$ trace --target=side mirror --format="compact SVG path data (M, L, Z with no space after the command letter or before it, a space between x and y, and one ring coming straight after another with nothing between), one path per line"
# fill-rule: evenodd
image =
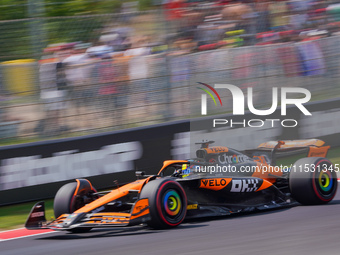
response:
M141 178L145 176L145 171L136 171L135 174L137 178Z

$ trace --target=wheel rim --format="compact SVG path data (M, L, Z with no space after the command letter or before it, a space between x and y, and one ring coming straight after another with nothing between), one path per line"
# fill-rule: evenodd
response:
M317 186L319 190L323 195L327 195L331 193L332 191L333 184L334 180L330 172L326 170L327 171L321 170L323 171L320 171L319 175L316 181L317 182Z
M326 172L322 171L319 176L319 185L320 189L324 192L329 192L331 189L333 185L333 181L332 177L328 171Z
M174 190L168 190L165 194L163 200L163 207L165 212L170 218L175 217L178 215L182 208L182 204L181 199L178 193Z
M336 182L337 180L336 173L332 172L327 168L331 166L331 163L327 162L328 161L323 161L316 165L314 175L313 173L314 177L313 187L317 196L323 201L330 201L334 197L337 184ZM325 169L321 169L321 165L323 168Z

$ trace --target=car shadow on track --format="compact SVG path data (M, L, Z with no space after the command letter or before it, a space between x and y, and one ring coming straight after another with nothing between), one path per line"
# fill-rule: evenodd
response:
M327 205L331 205L340 204L340 200L333 200L328 204L326 204L323 206Z
M296 204L285 207L276 208L258 211L237 213L227 216L206 217L202 218L193 219L185 220L185 222L179 226L175 228L171 229L159 230L152 229L144 225L120 228L110 228L106 229L102 228L98 229L93 229L89 232L80 234L66 232L62 232L58 235L54 235L50 236L37 238L39 240L67 240L84 239L88 239L108 237L129 236L150 234L159 233L184 229L197 228L204 227L208 226L210 221L231 220L236 218L251 217L255 217L283 212L303 205ZM329 204L321 205L314 205L317 206L332 206L340 204L340 200L332 200Z
M259 211L243 212L236 213L226 216L219 216L202 218L192 219L187 220L184 222L191 224L197 224L202 222L206 222L207 223L211 221L227 220L231 220L236 218L249 217L254 217L258 216L271 214L278 213L289 210L295 207L290 205L290 206L278 208L268 209Z
M151 229L145 226L139 226L133 227L102 229L104 228L98 229L94 229L87 233L77 234L79 233L60 232L60 235L56 235L52 236L37 238L39 240L67 240L84 239L88 238L90 239L95 238L112 237L125 236L142 235L147 234L160 233L166 231L173 231L173 230L204 227L209 224L198 224L192 225L184 224L172 229L160 230Z

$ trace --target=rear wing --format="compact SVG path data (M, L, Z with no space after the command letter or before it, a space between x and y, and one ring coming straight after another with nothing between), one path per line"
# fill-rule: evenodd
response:
M293 140L275 141L271 141L260 144L256 149L246 150L245 151L246 154L258 161L261 161L262 163L269 163L273 165L276 163L276 157L282 157L294 155L298 153L306 153L306 157L327 157L328 150L330 149L330 146L324 146L325 142L321 140L317 139L308 139L306 140ZM262 162L264 160L265 162Z

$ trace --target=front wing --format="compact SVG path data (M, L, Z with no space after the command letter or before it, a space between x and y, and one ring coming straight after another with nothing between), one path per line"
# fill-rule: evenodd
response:
M87 228L118 227L131 226L140 224L150 220L150 216L149 205L148 199L144 198L137 201L133 206L130 212L100 212L80 213L64 214L60 216L55 220L48 222L46 221L45 210L44 202L39 202L34 205L29 215L25 225L26 229L47 229L47 228L55 230L71 230L77 228ZM99 210L102 208L98 208L98 212Z

